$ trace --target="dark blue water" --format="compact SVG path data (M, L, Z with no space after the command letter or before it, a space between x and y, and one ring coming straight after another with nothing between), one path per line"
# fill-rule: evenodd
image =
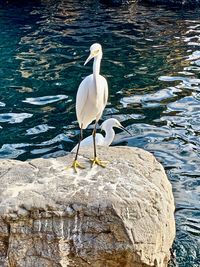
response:
M78 86L82 79L91 72L91 65L82 66L88 54L88 47L95 42L100 42L104 50L101 72L108 80L110 92L108 104L104 114L104 119L112 116L117 118L133 133L133 137L127 139L125 133L117 133L117 139L126 138L119 144L140 147L152 152L164 166L172 183L176 204L177 236L173 247L176 252L178 267L200 267L200 135L200 10L187 11L183 10L170 10L164 7L154 7L138 5L119 7L107 7L97 1L90 0L86 1L50 1L7 1L0 1L0 130L1 134L0 145L0 157L24 160L37 157L47 157L63 155L77 143L79 131L75 113L75 98ZM85 132L86 136L91 133L90 129Z

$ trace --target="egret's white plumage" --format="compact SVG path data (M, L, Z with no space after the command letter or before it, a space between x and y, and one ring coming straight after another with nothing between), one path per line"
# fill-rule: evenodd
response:
M100 65L103 53L102 52L102 48L100 44L96 43L90 47L90 54L86 61L84 65L88 63L94 57L93 68L93 73L85 78L81 83L78 89L76 100L76 112L77 118L81 131L79 145L78 143L76 154L72 167L77 171L76 168L78 167L82 168L82 166L78 163L77 159L80 145L80 141L82 140L82 133L83 129L87 128L90 123L95 119L95 124L93 132L94 155L94 159L92 159L93 165L95 163L104 167L105 166L97 157L95 140L96 130L96 125L102 114L107 102L108 96L108 87L106 79L100 75Z
M98 133L95 135L96 145L105 146L110 146L110 145L114 139L115 135L114 127L122 129L128 132L121 124L118 120L114 118L110 118L103 122L101 126L101 131L102 129L105 133L105 138L102 134ZM93 136L91 135L81 141L80 146L81 147L91 146L93 143ZM72 152L76 152L78 145L78 143L72 150Z
M93 136L91 135L82 140L80 144L80 148L88 146L92 146L93 144ZM104 138L102 134L98 133L97 132L95 137L96 143L96 145L102 145L103 147L104 143ZM76 152L78 147L78 143L71 151L72 152Z
M102 57L102 49L100 44L93 44L90 48L90 55L86 61L85 64L91 59L94 58L93 69L93 73L85 78L81 83L78 89L76 100L76 112L77 118L79 125L79 127L83 129L87 128L90 123L94 120L98 121L100 118L106 105L108 97L108 85L106 79L100 75L100 65Z

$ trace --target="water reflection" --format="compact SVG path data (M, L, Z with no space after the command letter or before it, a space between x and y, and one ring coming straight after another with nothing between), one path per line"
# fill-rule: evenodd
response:
M3 123L7 122L11 124L14 124L23 122L25 118L26 119L29 118L33 116L33 114L25 113L2 113L4 114L0 114L0 122Z
M52 126L48 126L47 124L41 124L43 125L38 125L32 128L26 130L28 136L29 135L35 135L46 132L47 131L51 129L52 129L56 128Z
M91 65L83 67L84 62L88 54L88 49L92 42L101 42L105 51L102 63L102 73L108 80L110 92L109 102L104 113L103 119L114 117L121 121L134 135L130 138L124 133L117 133L115 144L119 143L123 145L136 146L149 150L163 163L172 183L176 202L177 237L174 246L177 256L177 261L180 267L200 267L199 255L200 213L199 205L200 197L200 117L199 113L200 91L199 10L191 11L171 10L161 7L146 7L133 4L129 6L119 7L108 7L96 1L87 0L83 3L77 0L73 1L45 1L17 3L8 3L0 1L0 77L1 81L0 104L1 158L17 158L23 160L38 157L62 156L72 149L77 141L79 130L75 114L75 100L76 92L81 80L91 72ZM91 126L85 133L91 135Z
M56 95L54 96L46 96L40 97L30 98L26 98L26 100L23 100L23 102L35 105L40 105L38 106L50 104L61 100L66 99L69 97L65 95Z

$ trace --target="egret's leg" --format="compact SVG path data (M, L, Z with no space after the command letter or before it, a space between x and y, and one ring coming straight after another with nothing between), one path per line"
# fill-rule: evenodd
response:
M85 167L80 164L77 159L78 158L78 154L80 146L80 144L83 138L83 132L82 125L81 125L79 142L78 145L74 161L73 160L72 169L73 167L75 171L77 174L77 168L81 168L84 169Z
M96 138L95 140L96 134L96 130L97 120L95 123L94 129L92 133L93 138L94 152L94 159L91 159L92 165L93 166L96 164L102 167L106 167L106 163L107 163L106 161L102 161L97 158L96 145Z
M96 147L96 138L95 140L96 134L96 128L97 122L95 122L95 124L92 134L93 138L94 152L94 158L97 158Z
M79 149L80 148L80 144L83 138L83 132L82 127L81 125L80 134L79 141L76 153L74 161L77 161Z

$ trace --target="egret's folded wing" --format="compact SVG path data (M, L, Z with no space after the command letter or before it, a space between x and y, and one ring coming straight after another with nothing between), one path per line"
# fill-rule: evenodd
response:
M91 135L82 140L80 144L80 148L83 147L89 146L93 146L93 136ZM104 138L101 134L97 133L96 136L95 141L96 139L96 145L104 145ZM76 152L78 145L78 144L70 151L72 152Z
M105 82L104 93L104 108L106 106L108 99L108 85L106 80L105 78Z
M84 108L86 104L89 93L89 90L85 80L85 78L81 83L78 89L78 90L76 98L76 112L77 118L79 123L81 123L83 115L84 115L83 112ZM79 125L80 127L82 126L80 125Z

